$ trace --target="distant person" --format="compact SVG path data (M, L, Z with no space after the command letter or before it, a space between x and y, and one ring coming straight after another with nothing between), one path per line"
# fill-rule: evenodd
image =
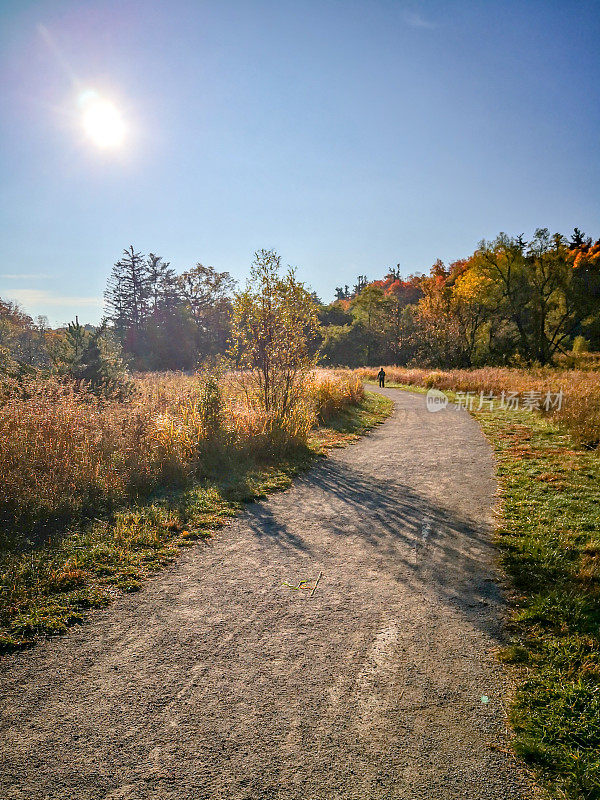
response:
M378 376L378 379L379 387L384 388L385 382L385 374L386 374L383 368L383 366L378 373L377 378Z

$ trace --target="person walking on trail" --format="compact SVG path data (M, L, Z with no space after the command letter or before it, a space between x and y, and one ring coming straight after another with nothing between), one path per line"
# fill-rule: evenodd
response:
M384 388L385 380L385 372L382 366L377 376L378 378L379 387Z

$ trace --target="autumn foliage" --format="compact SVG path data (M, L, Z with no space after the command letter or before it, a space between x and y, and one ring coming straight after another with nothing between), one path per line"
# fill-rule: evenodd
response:
M530 241L501 234L491 242L482 241L473 254L447 265L437 260L427 275L415 275L402 280L398 269L391 270L383 280L357 282L354 294L338 288L337 315L328 309L323 315L323 352L330 362L354 365L384 363L402 365L414 364L450 368L486 365L547 364L571 350L577 337L586 339L593 349L600 349L600 240L594 243L576 229L570 240L559 234L550 235L547 229L538 229Z

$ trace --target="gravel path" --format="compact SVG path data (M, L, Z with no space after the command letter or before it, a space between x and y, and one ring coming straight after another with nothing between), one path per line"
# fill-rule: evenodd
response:
M0 794L1 799L222 800L331 800L504 799L525 797L515 764L507 753L502 698L507 687L491 652L501 637L502 598L496 583L489 532L495 486L491 451L475 422L463 411L426 412L424 396L385 389L396 402L394 416L356 445L334 452L287 491L255 505L207 545L184 551L176 565L67 635L3 660L1 667ZM315 594L281 585L315 579L323 573Z

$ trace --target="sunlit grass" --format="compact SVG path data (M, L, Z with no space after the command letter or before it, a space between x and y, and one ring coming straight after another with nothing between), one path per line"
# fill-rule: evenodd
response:
M301 411L282 423L245 407L230 375L222 380L222 406L207 413L207 388L196 377L155 375L137 379L138 394L131 404L101 403L69 393L37 396L26 412L13 397L3 419L20 420L22 438L33 431L38 438L27 452L41 459L33 472L46 496L52 499L52 491L63 491L72 470L73 497L61 499L67 515L60 526L56 520L43 541L27 542L23 537L23 514L13 517L20 524L0 562L0 649L9 650L34 642L39 635L64 633L68 626L83 619L88 609L105 605L118 593L136 591L143 580L175 559L179 550L211 536L247 503L289 486L294 475L330 447L349 443L390 414L391 402L363 392L361 383L349 372L313 374L307 384ZM72 458L83 455L101 467L94 474L99 502L87 516L78 516L88 495L90 469L57 460L50 451L51 436L56 436L58 445L68 449L69 423L79 444L69 451ZM22 501L40 516L59 507L48 502L36 505L28 495L33 483L10 476L11 485L20 487ZM130 494L137 461L148 477L143 494L138 481ZM107 438L110 446L99 453L94 447ZM120 489L111 496L102 492L116 484ZM130 434L134 426L127 414L136 419L137 437ZM95 438L90 434L99 429L110 433ZM42 471L51 463L57 474ZM161 426L159 434L154 433L157 417ZM31 415L34 409L41 413L37 420ZM219 424L214 428L216 410ZM103 461L105 451L112 457Z
M502 495L502 513L498 534L504 568L511 577L514 588L511 630L515 641L500 655L504 661L520 665L521 678L512 711L516 750L537 770L553 795L560 798L600 798L600 462L596 455L578 448L556 424L529 411L497 412L475 414L495 448Z
M269 414L247 404L234 374L224 376L217 381L209 376L188 376L176 373L139 376L134 383L135 392L127 401L103 399L53 380L34 380L22 384L0 401L0 450L3 462L0 474L0 542L6 547L26 547L44 538L76 516L109 513L130 500L139 500L159 488L184 486L209 474L219 454L249 454L264 461L281 458L288 450L305 446L316 424L341 411L346 405L358 402L362 396L362 384L351 372L333 372L312 374L305 383L300 399L285 415Z

